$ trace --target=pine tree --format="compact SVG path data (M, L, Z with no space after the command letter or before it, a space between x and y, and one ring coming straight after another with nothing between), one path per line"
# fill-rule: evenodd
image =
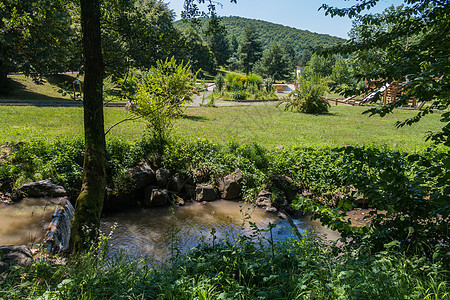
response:
M238 50L237 56L239 60L239 64L244 71L245 71L247 75L252 71L254 64L261 58L262 47L257 34L254 27L248 26L244 29L244 33Z

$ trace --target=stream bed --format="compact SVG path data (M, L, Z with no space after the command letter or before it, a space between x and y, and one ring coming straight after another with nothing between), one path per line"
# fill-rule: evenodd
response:
M213 238L217 242L224 239L232 241L238 237L256 235L266 243L271 234L267 230L270 224L276 225L272 230L273 240L282 240L294 234L288 221L280 218L275 214L269 213L262 208L249 204L233 201L219 200L212 202L202 203L196 202L175 208L164 207L150 208L136 208L118 212L105 214L101 220L100 229L103 235L109 236L109 250L113 253L123 253L135 259L145 258L161 262L172 255L177 251L184 253L197 246L202 242L212 243ZM0 245L27 245L33 248L42 241L46 229L59 202L59 198L51 199L33 199L29 198L9 206L0 202ZM339 234L323 226L317 221L313 221L307 216L292 221L302 235L307 230L316 234L325 235L328 240L335 240L339 238Z
M168 208L134 209L118 213L112 213L102 217L100 228L104 235L110 235L109 244L109 250L113 252L120 252L135 258L151 258L157 261L162 261L171 255L176 250L186 252L195 247L203 240L211 244L214 234L216 241L226 239L231 240L240 235L250 236L254 232L254 226L250 226L250 222L254 223L258 228L263 230L268 228L270 223L277 224L272 231L274 240L284 239L292 234L292 229L288 221L281 219L275 214L268 213L263 209L255 206L234 201L219 200L205 204L199 203L190 203L184 206L173 209ZM339 234L324 227L317 221L311 221L307 215L301 218L293 220L299 231L302 235L306 230L320 234L325 234L327 239L334 240L339 239ZM270 234L266 232L260 232L260 238L268 239Z
M32 247L41 242L44 236L45 231L51 220L58 203L57 198L53 200L42 198L29 198L13 204L8 204L0 203L0 245L11 245L15 246L20 245L26 245Z

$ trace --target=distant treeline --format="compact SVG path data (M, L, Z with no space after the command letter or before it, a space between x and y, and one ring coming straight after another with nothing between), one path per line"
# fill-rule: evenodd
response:
M302 30L265 21L250 19L239 17L221 17L221 25L225 27L228 37L230 38L234 35L239 42L241 40L244 30L248 26L252 26L255 30L259 38L263 50L268 49L270 44L274 42L281 44L286 44L292 46L294 49L298 58L301 59L305 50L309 48L318 46L327 47L334 45L345 40L341 38L323 34L314 33L306 30ZM179 20L174 23L175 27L181 30L186 30L186 28L190 26L190 23L185 21ZM200 22L206 23L205 19Z

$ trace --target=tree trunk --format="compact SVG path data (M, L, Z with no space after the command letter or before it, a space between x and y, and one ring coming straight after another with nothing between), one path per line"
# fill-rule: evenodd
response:
M72 253L76 253L88 249L93 241L97 238L101 212L103 207L105 184L105 151L106 147L105 142L103 109L102 88L104 67L101 49L100 16L100 8L98 0L80 0L81 4L81 19L83 36L82 40L85 65L84 92L83 104L84 108L85 150L84 162L83 183L81 191L76 201L74 219L72 224L70 244L70 249Z
M8 72L6 71L6 67L5 67L3 62L0 58L0 95L8 95L9 93L9 89L7 76Z

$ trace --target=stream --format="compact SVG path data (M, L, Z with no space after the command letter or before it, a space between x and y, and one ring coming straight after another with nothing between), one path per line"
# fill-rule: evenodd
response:
M164 207L146 208L136 208L114 213L107 213L102 217L100 227L102 234L109 237L108 247L111 253L123 253L135 259L146 258L160 263L175 253L185 253L203 242L212 243L213 238L216 242L223 240L227 240L231 242L239 236L248 236L257 235L265 244L271 235L267 230L270 224L276 225L272 230L273 240L282 240L294 234L288 221L280 218L275 214L269 213L262 208L249 204L233 201L219 200L212 202L202 203L196 202L175 208ZM59 199L34 199L30 198L11 205L0 204L0 245L27 245L35 248L42 240L46 229L51 220ZM316 234L325 235L326 239L335 240L339 238L339 234L323 226L317 221L312 221L307 215L293 221L299 232L303 234L307 231ZM62 235L68 235L67 231Z
M204 204L200 203L190 203L184 206L173 209L168 208L136 209L129 210L119 213L108 214L102 218L100 228L104 235L110 235L109 243L110 251L123 253L135 258L151 258L157 261L163 261L177 250L184 253L195 247L202 241L211 243L213 238L213 230L216 241L226 239L231 241L239 235L249 236L255 232L249 222L254 223L259 229L266 230L271 222L276 225L272 231L274 240L282 240L291 235L292 229L288 222L274 214L268 213L263 209L250 204L246 204L234 201L220 200ZM307 215L302 218L293 220L300 233L304 234L306 230L320 234L325 234L327 239L334 240L339 239L339 234L324 227L317 221L311 221ZM262 239L268 240L269 232L259 232Z
M42 241L46 229L52 218L52 216L57 206L58 202L43 198L28 198L12 205L0 203L0 245L27 245L33 247Z

